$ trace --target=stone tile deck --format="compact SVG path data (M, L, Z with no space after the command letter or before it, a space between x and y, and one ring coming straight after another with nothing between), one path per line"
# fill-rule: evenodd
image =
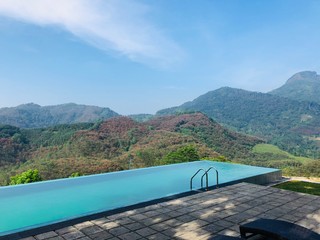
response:
M195 240L199 239L204 240L219 234L234 236L239 236L239 224L245 223L261 217L265 218L285 220L291 222L304 226L320 234L320 197L311 195L304 194L246 183L242 183L222 188L156 204L133 210L85 222L53 231L22 239L25 240L88 240L93 239L98 240L111 239L129 240L142 239L190 239Z

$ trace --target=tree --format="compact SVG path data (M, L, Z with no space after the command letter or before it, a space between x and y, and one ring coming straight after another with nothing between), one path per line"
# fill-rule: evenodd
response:
M31 170L33 169L29 169L29 170L16 175L10 178L10 185L23 184L40 181L42 180L38 170L37 169Z
M192 145L188 145L183 147L182 147L175 151L168 153L162 160L163 163L165 164L169 164L194 161L201 159L196 148Z
M75 172L73 173L68 177L70 178L79 177L84 175L78 172Z

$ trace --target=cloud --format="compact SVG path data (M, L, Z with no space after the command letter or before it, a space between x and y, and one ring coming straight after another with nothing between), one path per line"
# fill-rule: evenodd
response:
M164 67L169 67L183 59L184 54L180 47L147 19L150 10L147 6L132 0L29 0L0 0L0 15L26 22L42 26L58 26L68 31L93 46L109 53L113 51L134 61L146 64Z

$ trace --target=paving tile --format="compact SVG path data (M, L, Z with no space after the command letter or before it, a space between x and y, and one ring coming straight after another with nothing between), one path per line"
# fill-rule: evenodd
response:
M134 240L141 239L142 237L136 233L134 232L130 232L126 233L122 235L121 235L117 237L123 240Z
M44 233L43 233L35 236L36 239L39 240L43 240L58 236L58 234L56 232L52 231Z
M221 226L225 228L228 228L232 226L233 224L234 226L234 223L226 220L221 219L223 220L220 220L214 223L217 225Z
M236 237L240 236L239 232L235 231L231 229L226 229L221 231L217 234L223 235Z
M138 222L136 222L129 224L125 225L125 227L132 231L134 231L138 229L144 228L145 226L145 225Z
M90 235L90 238L94 240L106 240L114 237L114 236L106 231L100 231L102 232L98 232Z
M217 233L227 228L224 227L216 224L210 224L208 225L207 225L201 228L204 230L210 233Z
M63 238L67 240L71 240L78 239L82 237L86 237L85 236L82 232L78 231L72 231L74 232L67 233L61 236L63 237Z
M117 236L124 234L128 232L130 232L130 230L122 226L117 227L113 228L108 231L109 232L114 235Z
M83 222L75 225L73 226L76 227L78 229L86 228L87 227L95 225L91 222L89 221L85 221L87 222Z
M64 238L60 236L56 236L56 237L45 239L48 240L64 240Z
M75 231L78 231L75 227L71 226L63 228L62 228L55 230L56 233L60 235L61 235Z
M32 236L28 237L20 239L21 240L37 240L33 237Z
M131 215L130 218L134 220L142 220L147 218L149 217L143 214L133 214L135 215Z
M85 228L82 228L80 231L86 235L90 235L103 231L103 229L98 226L94 225L93 226L89 226Z
M110 220L104 217L103 218L95 219L96 220L91 220L92 223L96 225L103 225L105 223L110 221Z
M155 210L150 210L152 211L148 211L143 214L148 217L153 217L161 214L162 212Z
M156 232L155 230L149 227L145 227L145 228L140 229L135 232L137 233L143 237L145 237L155 234Z
M175 218L183 215L186 214L179 211L171 211L167 213L168 216L172 218Z
M120 224L114 221L112 221L104 223L101 227L106 230L109 230L113 228L121 226L120 225Z
M123 218L116 220L116 224L117 223L120 225L125 225L130 224L135 222L137 222L129 217L125 217L127 218Z
M194 240L201 240L205 238L205 237L210 235L211 234L200 229L197 231L187 231L182 234L178 236L176 236L175 235L176 239L187 240L193 239Z
M154 240L168 240L173 239L169 236L167 236L161 233L157 233L149 236L148 237L147 239Z
M176 218L174 218L182 222L189 222L196 219L195 217L187 214L185 214L180 216Z
M158 223L150 226L150 228L154 229L155 230L160 232L170 228L172 227L168 225L163 222L162 223Z
M84 237L79 238L76 240L90 240L92 239L86 236Z

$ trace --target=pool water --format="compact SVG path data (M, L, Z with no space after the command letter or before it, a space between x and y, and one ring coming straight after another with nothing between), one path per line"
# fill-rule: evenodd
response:
M208 161L197 161L195 162L185 163L117 172L65 179L41 182L22 185L0 187L0 236L34 228L75 218L131 205L181 193L190 191L190 179L195 172L200 168L207 169L213 165L219 172L219 183L221 184L257 175L278 171L277 169L255 167L243 165ZM210 171L209 178L209 187L216 184L215 171ZM202 174L198 174L193 181L193 189L200 188L200 179Z

